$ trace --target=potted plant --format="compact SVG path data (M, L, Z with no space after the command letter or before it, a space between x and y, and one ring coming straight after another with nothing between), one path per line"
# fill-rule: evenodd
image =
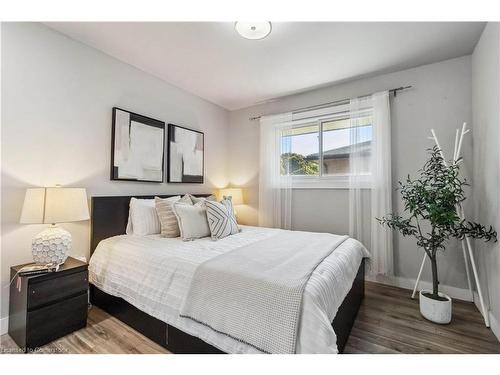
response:
M423 248L430 260L432 271L432 291L420 290L420 310L423 316L429 320L444 324L451 322L451 297L439 292L439 284L437 264L437 255L440 250L444 250L446 242L452 237L461 240L467 237L488 241L497 240L497 233L491 226L487 228L481 224L461 219L457 213L457 207L466 199L464 189L467 184L466 180L459 177L460 162L445 164L439 149L436 145L433 149L428 149L430 157L421 170L419 178L412 181L409 175L404 183L400 181L398 189L404 203L404 210L409 214L405 217L394 214L390 214L382 218L376 218L381 224L399 232L404 236L412 236L416 238L417 246Z

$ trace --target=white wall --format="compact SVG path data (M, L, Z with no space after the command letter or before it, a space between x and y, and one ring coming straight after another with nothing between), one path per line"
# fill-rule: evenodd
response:
M472 75L473 81L472 96L473 104L474 198L474 207L475 219L485 225L493 225L500 234L500 23L488 23L472 55ZM492 328L500 340L500 243L487 243L475 240L476 255L479 261L480 277L484 291L489 302L492 320Z
M18 224L25 188L31 186L48 186L56 184L86 187L89 195L142 194L189 192L208 192L217 187L226 185L228 175L232 184L246 187L247 206L239 208L239 220L252 224L256 223L258 204L258 123L249 121L249 116L282 112L328 101L361 95L410 83L415 89L400 94L392 102L393 176L394 184L408 173L414 173L426 159L425 149L433 144L426 139L430 128L434 127L443 140L443 147L447 152L452 148L454 128L471 119L471 58L465 57L404 71L327 87L288 97L269 103L229 113L219 107L170 85L152 76L38 24L2 24L2 185L1 317L6 317L8 309L8 271L10 265L31 261L30 240L43 226ZM205 131L206 181L205 185L172 185L147 183L115 182L109 181L111 109L115 105L152 117ZM298 229L346 233L348 229L347 212L347 191L340 190L299 190L294 194L293 211L293 226ZM413 240L397 237L395 243L395 266L397 276L414 278L422 257ZM465 287L464 265L455 242L447 248L440 265L441 280L444 284ZM74 235L74 255L89 255L89 222L63 225ZM470 139L465 143L466 170L470 170ZM395 194L394 202L396 211L402 209L398 198ZM427 271L423 279L430 279ZM226 154L229 165L226 170Z
M210 192L215 187L224 187L226 183L226 165L228 112L219 107L170 85L152 76L71 39L40 24L26 23L3 23L2 28L2 123L1 128L2 144L1 159L2 171L1 195L2 200L1 279L1 317L8 315L8 272L11 265L31 261L30 240L43 226L18 224L25 188L32 186L51 186L57 183L66 186L86 187L88 195L115 195L193 192ZM201 130L205 132L205 171L206 181L204 185L165 184L110 181L111 110L114 105L161 120ZM73 234L73 255L89 255L89 222L62 225Z
M393 159L392 163L393 187L409 173L414 174L426 160L426 148L434 146L428 139L431 127L435 129L442 142L443 149L449 156L452 150L455 131L464 121L471 123L471 56L463 57L399 72L345 83L279 99L272 102L230 113L230 159L229 170L230 182L237 186L245 186L248 206L239 208L239 219L250 224L257 224L258 194L259 126L258 121L249 121L249 117L264 114L279 113L311 105L358 96L405 85L413 85L413 89L401 93L391 101ZM346 190L312 190L295 190L293 201L293 229L348 233L348 207ZM395 236L395 272L398 277L416 278L423 254L412 239ZM439 261L440 281L445 284L461 288L467 287L462 255L456 241L452 241ZM464 143L465 172L471 170L471 142L469 137ZM397 212L403 211L399 196L394 193L394 207ZM430 281L430 270L426 268L423 278Z

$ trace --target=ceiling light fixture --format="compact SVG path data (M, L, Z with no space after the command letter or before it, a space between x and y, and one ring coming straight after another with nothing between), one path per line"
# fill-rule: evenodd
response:
M243 37L247 39L255 40L262 39L266 37L271 33L272 27L271 22L265 21L267 22L235 22L234 26L236 31Z

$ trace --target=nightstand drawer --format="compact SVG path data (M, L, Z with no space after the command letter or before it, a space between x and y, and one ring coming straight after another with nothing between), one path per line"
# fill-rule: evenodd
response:
M83 271L38 282L30 282L28 289L28 310L31 310L43 305L47 305L66 297L86 292L88 288L88 271Z
M86 326L88 307L88 294L85 293L42 308L29 312L27 316L27 330L26 345L30 348L36 348L60 337Z

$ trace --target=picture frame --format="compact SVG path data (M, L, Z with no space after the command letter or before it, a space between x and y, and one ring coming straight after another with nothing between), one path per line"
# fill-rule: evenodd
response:
M204 133L200 131L169 123L168 126L168 142L167 183L189 183L204 184Z
M165 138L165 122L142 115L113 106L112 116L111 159L111 164L110 179L117 181L127 181L150 182L160 183L164 182Z

